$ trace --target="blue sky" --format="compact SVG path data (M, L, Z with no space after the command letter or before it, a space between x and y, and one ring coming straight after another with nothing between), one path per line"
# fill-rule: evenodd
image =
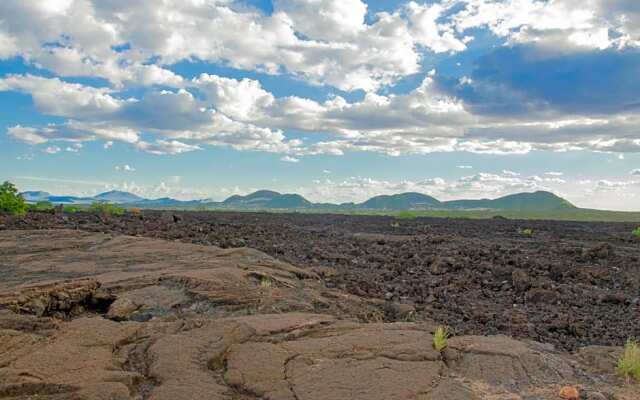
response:
M447 0L426 2L339 0L246 0L242 1L106 2L95 0L10 0L0 3L0 180L11 179L23 190L44 190L57 194L92 194L112 189L129 190L145 197L210 198L217 199L262 188L301 193L313 201L360 201L377 194L419 190L442 199L494 197L519 191L550 190L584 207L640 211L640 7L635 0Z

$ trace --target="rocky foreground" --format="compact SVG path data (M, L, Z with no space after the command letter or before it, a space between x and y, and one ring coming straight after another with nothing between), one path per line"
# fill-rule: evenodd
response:
M70 230L0 230L0 399L272 399L309 400L354 399L511 400L558 399L564 385L578 389L581 399L639 400L640 385L628 383L613 373L621 347L587 346L570 353L534 341L518 341L505 336L455 336L442 353L432 349L432 333L437 323L428 319L415 322L415 313L401 304L363 298L327 286L314 269L301 269L249 248L227 249L106 233L93 233ZM406 322L383 323L389 313Z

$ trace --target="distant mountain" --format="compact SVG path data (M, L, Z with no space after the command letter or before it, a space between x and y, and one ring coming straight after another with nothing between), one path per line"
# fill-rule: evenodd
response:
M221 202L214 202L207 200L198 200L184 201L170 198L146 199L131 193L120 191L111 191L92 197L54 196L46 192L38 191L22 192L23 196L27 202L34 203L41 201L47 201L57 204L89 204L95 202L107 202L142 208L197 208L204 207L210 209L249 209L254 210L267 209L308 209L332 211L375 210L388 210L392 211L409 210L461 210L484 209L500 211L557 211L577 209L573 204L552 193L544 191L514 194L494 199L440 201L428 195L413 192L390 195L375 196L361 203L345 203L341 204L323 203L313 203L298 194L283 194L268 190L261 190L244 196L234 195Z
M265 208L282 209L305 208L311 207L313 204L309 201L303 197L297 194L283 194L277 196L273 198L265 204Z
M260 190L245 196L238 195L234 195L228 198L222 202L223 205L228 206L251 207L255 207L259 205L263 205L276 198L282 194L274 191L266 190Z
M27 192L22 192L21 194L24 200L28 202L32 202L47 201L51 194L47 192L43 191L25 191Z
M262 209L284 209L307 208L312 207L314 204L298 194L281 194L277 192L268 190L260 190L245 196L235 195L230 197L223 201L220 205L225 208L239 208Z
M567 209L575 209L576 207L566 200L552 193L544 191L539 191L531 193L521 193L509 195L492 200L488 199L474 200L459 200L443 202L443 206L448 209L482 209L505 210L521 211L525 210L546 211L551 211Z
M420 209L426 209L441 208L441 202L430 196L419 193L410 192L406 193L391 195L382 195L374 197L358 205L358 208L367 209L403 210Z
M143 198L134 194L127 192L113 190L111 191L99 194L92 198L97 201L101 201L113 203L133 203L144 200Z

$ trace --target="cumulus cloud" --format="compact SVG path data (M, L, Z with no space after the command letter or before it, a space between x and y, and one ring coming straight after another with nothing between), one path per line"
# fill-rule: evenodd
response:
M121 141L139 150L157 154L179 154L214 146L279 153L291 159L318 154L341 155L355 150L395 155L461 151L489 154L524 154L533 150L585 150L622 153L640 151L638 80L639 60L640 9L633 0L548 1L532 0L452 0L424 3L412 1L373 15L362 0L277 0L270 15L233 1L178 2L70 0L55 2L28 0L0 2L0 59L19 56L27 63L48 71L40 75L8 75L0 78L0 90L29 94L39 112L57 119L55 123L38 126L15 125L7 130L10 137L37 146L62 146L77 150L73 143L102 140L106 149ZM173 64L186 60L220 64L241 70L287 76L314 85L326 85L330 94L325 100L297 95L276 96L255 79L238 79L205 73L188 79L171 70ZM489 30L504 44L478 60L468 77L447 77L426 66L436 53L464 52L479 29ZM407 76L419 84L409 91L389 90ZM289 131L304 132L310 140L289 139ZM333 89L349 91L363 90L353 97Z
M639 110L640 100L637 95L640 91L640 83L636 77L640 67L640 49L623 51L610 50L602 51L588 51L568 54L560 53L553 54L528 46L512 46L500 48L487 55L480 57L470 79L462 80L443 78L439 81L440 87L463 100L474 113L494 115L518 115L534 113L538 115L550 112L590 115L612 114Z
M611 47L637 46L640 42L640 10L634 0L570 0L554 1L526 0L462 0L458 4L464 4L463 8L452 17L457 31L461 32L473 28L486 27L499 37L506 38L509 43L535 43L544 47L574 51L585 49L603 49Z

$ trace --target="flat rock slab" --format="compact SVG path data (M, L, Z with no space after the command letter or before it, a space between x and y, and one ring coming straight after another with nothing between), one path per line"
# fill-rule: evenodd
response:
M230 250L133 237L63 230L59 231L0 231L0 384L0 399L43 399L178 400L182 399L247 400L374 400L399 399L450 400L510 400L557 399L561 386L576 386L586 399L638 400L639 385L629 385L613 375L611 360L619 356L620 348L587 348L574 355L558 352L552 346L515 340L505 336L465 336L450 338L448 347L442 354L432 349L434 323L363 323L347 317L374 310L368 301L336 291L328 291L315 275L251 249Z

